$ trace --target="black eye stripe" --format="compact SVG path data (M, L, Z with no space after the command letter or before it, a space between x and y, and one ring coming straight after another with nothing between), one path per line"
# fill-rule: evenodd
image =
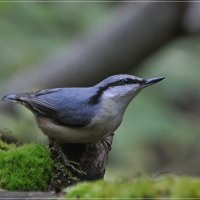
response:
M122 81L126 84L134 84L141 83L141 81L137 79L135 79L127 78Z
M107 88L115 86L119 86L121 85L124 86L122 85L136 84L140 84L144 81L142 80L128 78L124 78L126 79L122 79L115 82L111 83L107 85Z
M114 82L108 83L108 84L101 87L99 87L99 89L97 93L89 99L88 103L91 104L97 104L99 101L101 97L104 92L105 91L112 87L119 86L127 85L136 84L140 84L144 82L144 80L133 79L129 78L125 78Z

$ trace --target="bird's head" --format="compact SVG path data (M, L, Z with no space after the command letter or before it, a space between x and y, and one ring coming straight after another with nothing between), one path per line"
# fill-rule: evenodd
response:
M100 99L111 99L115 101L123 101L128 102L142 89L149 86L154 84L164 79L164 77L153 78L149 79L140 78L135 76L124 74L119 74L121 75L117 75L111 76L105 79L96 85L95 87L98 87L98 94L96 97Z

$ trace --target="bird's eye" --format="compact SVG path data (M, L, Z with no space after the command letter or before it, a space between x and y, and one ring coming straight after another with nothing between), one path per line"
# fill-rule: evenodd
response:
M123 79L123 83L126 84L131 84L131 79Z
M138 80L134 79L126 78L128 79L124 79L123 82L125 84L134 84L138 83Z

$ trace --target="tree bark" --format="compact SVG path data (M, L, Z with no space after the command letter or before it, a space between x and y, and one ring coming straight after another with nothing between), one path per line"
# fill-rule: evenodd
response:
M107 162L109 151L110 153L113 137L113 135L109 135L104 139L96 143L82 144L78 144L60 143L60 144L52 142L50 143L50 147L52 158L54 162L54 173L55 175L52 180L51 184L51 188L59 192L61 189L66 187L77 182L87 180L92 180L103 179ZM67 161L73 166L66 166L63 159L67 159ZM62 153L66 157L64 158L62 157Z

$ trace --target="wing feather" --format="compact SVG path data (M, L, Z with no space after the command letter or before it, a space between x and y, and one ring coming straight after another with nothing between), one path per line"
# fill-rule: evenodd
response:
M77 88L76 90L72 89L46 89L48 90L44 90L34 93L24 93L20 98L19 96L20 101L24 103L27 107L35 113L45 116L51 119L56 122L56 123L74 127L84 127L89 124L90 121L93 116L94 112L94 109L90 107L91 108L86 107L87 96L84 96L85 92L84 89L79 89L81 90L77 92ZM78 101L74 101L74 97L82 95L82 97L78 98Z

